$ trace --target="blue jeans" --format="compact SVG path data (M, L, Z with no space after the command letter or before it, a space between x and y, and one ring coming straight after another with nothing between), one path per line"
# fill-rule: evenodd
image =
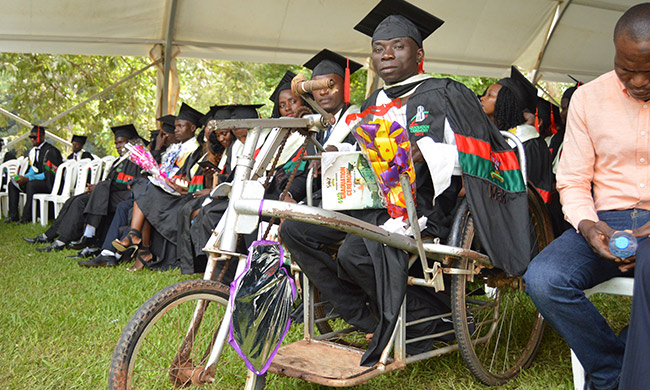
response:
M620 390L643 390L648 388L648 376L650 372L650 359L647 358L650 346L650 240L646 240L637 250L635 270L634 291L630 322L621 377Z
M579 359L585 370L589 374L596 389L617 389L619 380L625 345L614 333L600 313L586 297L583 291L614 277L623 275L614 264L596 255L581 234L572 229L566 231L532 260L524 277L527 292L544 318L566 341ZM626 210L603 211L598 213L599 218L615 230L635 229L650 221L650 211L636 209Z

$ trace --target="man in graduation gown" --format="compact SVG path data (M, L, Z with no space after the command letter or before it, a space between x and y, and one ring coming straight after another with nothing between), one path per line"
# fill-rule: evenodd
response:
M25 175L19 177L16 181L16 185L12 184L9 188L9 216L4 223L13 222L26 223L31 222L32 214L32 202L34 194L39 193L49 193L52 189L56 172L62 161L62 157L60 152L57 148L45 141L45 127L34 125L29 136L33 146L29 153L29 167ZM19 220L19 209L18 205L21 191L26 194L26 201L21 218Z
M93 237L105 218L114 212L116 205L120 202L130 197L130 191L127 184L132 179L141 175L141 169L135 164L128 160L124 146L127 143L133 143L142 140L133 125L124 125L111 128L115 136L115 146L120 156L113 164L108 174L107 179L94 185L89 185L86 193L70 198L64 205L59 215L46 232L34 238L24 238L26 242L35 243L53 242L51 244L38 250L47 252L63 249L74 240L78 239L86 231L93 231ZM87 239L82 243L77 243L85 247L89 245L91 240Z
M72 153L66 158L69 160L73 160L78 161L82 159L94 159L91 153L82 149L87 140L87 136L73 135L71 142L73 149Z
M387 86L376 91L363 103L360 114L348 116L345 121L354 127L362 119L381 119L395 122L408 131L416 176L416 197L418 216L427 216L427 222L423 235L444 238L448 235L452 213L461 185L461 167L471 209L477 220L477 229L483 243L496 237L481 235L492 230L491 223L501 224L501 232L508 217L517 215L516 210L523 209L522 217L508 223L523 232L527 231L525 186L519 172L516 157L498 131L483 112L475 95L463 85L448 79L437 79L419 74L419 64L425 59L421 41L442 24L441 20L403 1L383 1L355 28L372 37L372 59L374 67ZM369 367L377 362L393 331L406 290L408 253L349 234L338 252L336 268L322 267L321 271L328 274L319 276L315 281L327 279L333 308L348 321L366 331L375 333L369 346L360 363ZM413 308L421 315L446 310L448 297L424 293L418 288L407 296L407 321L412 320ZM523 253L528 258L527 236L523 233L521 244L508 243L518 248L495 248L489 244L487 250L491 257L503 250L500 259L493 259L497 265L513 273L520 273L525 266L517 263ZM494 183L475 163L478 158L487 163L498 165L506 178L504 183ZM361 219L379 225L390 219L386 210L364 210ZM423 352L431 347L426 343L412 343L407 346L407 353ZM439 324L435 323L407 331L431 333ZM329 299L324 288L315 283L324 296ZM303 267L310 280L316 277ZM491 209L493 214L485 219L486 210ZM428 168L431 163L436 163L436 170ZM507 204L508 212L503 212L503 204ZM516 174L505 174L514 168ZM491 199L489 193L500 194ZM300 258L293 257L302 266Z

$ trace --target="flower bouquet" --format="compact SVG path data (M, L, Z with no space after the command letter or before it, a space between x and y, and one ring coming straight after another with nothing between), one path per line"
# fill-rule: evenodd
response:
M141 145L132 145L128 142L125 146L129 154L128 159L142 168L150 174L149 181L166 192L175 195L180 195L171 185L166 173L161 170L150 151L146 149Z

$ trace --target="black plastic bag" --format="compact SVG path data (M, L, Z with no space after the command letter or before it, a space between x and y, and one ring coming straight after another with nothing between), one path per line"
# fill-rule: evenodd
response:
M285 251L277 241L254 241L250 247L246 267L243 273L232 282L230 296L232 316L229 340L231 345L244 360L247 367L256 374L260 375L265 373L289 329L291 321L290 316L296 293L293 281L282 266Z

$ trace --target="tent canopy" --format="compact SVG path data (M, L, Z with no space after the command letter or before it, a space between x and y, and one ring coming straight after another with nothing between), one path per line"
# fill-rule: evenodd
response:
M0 0L0 51L9 52L129 56L147 56L154 44L175 45L181 51L179 56L242 61L301 64L323 48L334 50L364 63L370 52L370 39L352 29L379 0L115 0L109 1L87 0ZM445 24L424 43L426 57L425 70L432 72L499 77L507 75L511 63L531 72L539 67L536 77L551 81L569 81L567 73L586 81L612 69L614 52L612 34L615 22L626 9L639 0L483 0L410 0L416 5L445 20Z

